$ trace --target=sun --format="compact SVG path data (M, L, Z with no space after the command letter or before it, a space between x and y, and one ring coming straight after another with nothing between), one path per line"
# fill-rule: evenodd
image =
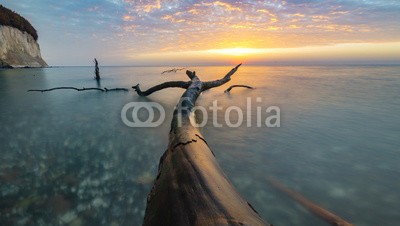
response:
M208 50L208 52L213 53L221 54L225 55L238 56L243 56L247 55L258 54L264 52L260 49L254 48L227 48L223 49L214 49Z

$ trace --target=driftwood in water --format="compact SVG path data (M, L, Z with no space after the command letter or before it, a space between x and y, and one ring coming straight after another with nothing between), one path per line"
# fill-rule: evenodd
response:
M162 72L161 74L174 72L175 73L178 71L184 70L186 68L172 68L174 69L167 70Z
M339 226L352 226L354 225L350 223L333 213L329 211L314 203L295 191L288 188L278 181L275 179L270 177L266 179L271 185L281 192L285 193L286 194L309 210L309 211L326 221L332 225Z
M231 86L223 92L226 92L224 93L230 92L233 88L237 88L240 87L250 89L255 89L253 87L245 85L233 85Z
M160 159L158 176L148 197L146 211L143 225L171 225L175 226L180 225L267 225L249 203L245 201L231 183L218 164L213 153L201 133L191 122L191 115L199 94L205 90L225 84L236 71L240 65L238 65L223 78L215 81L203 82L193 72L187 71L187 75L192 79L188 82L173 82L165 83L141 92L139 85L133 87L139 95L145 96L165 88L177 87L186 89L181 98L174 112L170 131L168 148Z
M98 63L97 59L96 58L94 59L95 65L95 78L98 82L100 79L100 75Z
M84 91L95 90L104 92L113 91L129 91L128 89L124 88L114 88L110 89L106 88L85 88L85 87L80 89L75 87L54 87L56 88L44 89L31 89L26 92L46 92L56 90L69 90Z

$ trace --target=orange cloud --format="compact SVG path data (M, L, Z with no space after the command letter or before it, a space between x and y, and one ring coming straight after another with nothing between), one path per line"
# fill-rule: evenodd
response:
M272 17L276 18L276 15L272 13L268 10L264 9L258 9L257 12L265 13L266 14Z
M349 11L335 11L337 12L332 12L329 14L334 15L344 15L349 13Z
M300 13L295 13L297 14L291 14L288 16L295 17L305 17L305 15Z
M222 7L227 10L230 11L240 11L242 10L238 7L236 7L228 3L223 2L219 1L214 1L216 2L208 3L204 3L201 5L206 6L217 6Z
M132 21L136 18L130 15L125 15L124 17L123 15L123 20L126 21Z
M191 8L188 12L192 14L197 15L199 14L199 11L193 8L192 10Z
M314 22L320 22L327 21L331 18L330 17L323 15L313 15L315 16L311 16L311 17Z
M153 3L141 4L140 4L133 2L130 3L132 4L136 4L136 11L139 12L143 12L148 13L158 9L161 9L161 1L159 0L155 1L149 1ZM128 0L127 2L129 2Z

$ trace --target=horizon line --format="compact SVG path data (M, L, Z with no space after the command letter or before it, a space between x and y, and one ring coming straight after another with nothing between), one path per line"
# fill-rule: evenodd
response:
M400 62L352 62L348 63L344 62L290 62L272 62L270 63L241 63L245 66L400 66ZM228 66L232 66L237 64L233 63L231 64L206 64L190 65L174 64L166 65L168 64L152 65L99 65L99 67L209 67ZM71 67L95 67L92 65L52 65L42 68L50 68Z

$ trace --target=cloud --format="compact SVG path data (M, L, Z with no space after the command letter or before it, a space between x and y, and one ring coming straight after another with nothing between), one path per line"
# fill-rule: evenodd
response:
M234 6L228 3L219 1L214 1L216 2L208 2L206 3L204 2L200 4L197 4L197 6L206 6L210 7L208 6L216 7L216 8L220 7L226 10L231 11L242 11L241 8L237 7Z
M349 0L331 1L309 0L245 0L241 1L229 0L104 0L69 1L37 0L27 8L31 0L5 0L5 6L17 11L31 20L34 25L39 31L40 40L44 39L43 45L45 50L63 48L55 44L61 40L67 43L73 43L83 39L91 44L83 47L88 52L100 45L107 51L111 51L115 54L138 54L165 51L177 51L202 50L224 48L279 48L364 42L382 42L399 41L400 33L400 2L396 0L371 0L355 1Z

